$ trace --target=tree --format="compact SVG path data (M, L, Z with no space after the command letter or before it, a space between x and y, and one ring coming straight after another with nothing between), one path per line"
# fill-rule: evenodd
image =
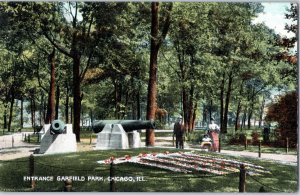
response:
M172 9L173 3L169 3L166 12L164 20L163 18L164 23L160 31L161 26L159 23L160 18L159 17L159 9L160 7L158 2L151 2L151 13L152 17L151 24L151 32L150 57L149 80L148 86L147 107L147 117L146 115L147 120L155 120L155 112L157 108L156 102L157 90L157 64L158 52L168 32L170 24L170 17L171 19L170 13ZM155 142L155 136L154 129L146 129L146 146L154 146ZM158 33L161 32L161 35Z
M296 91L293 91L279 97L277 102L271 104L268 108L267 114L265 118L266 121L270 122L274 121L278 122L278 129L280 133L279 140L283 143L285 143L286 138L289 138L289 141L292 147L296 147L297 143L297 128L298 124L297 113L297 102L298 96Z

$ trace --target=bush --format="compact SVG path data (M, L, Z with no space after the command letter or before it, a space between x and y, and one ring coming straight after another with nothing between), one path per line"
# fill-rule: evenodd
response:
M297 143L297 126L298 128L297 119L297 101L298 97L296 91L290 93L288 93L283 96L279 98L278 102L271 104L268 110L265 120L270 122L274 121L278 122L279 126L278 127L279 134L277 142L278 140L281 144L281 142L285 142L286 138L289 138L291 148L292 147L296 147Z
M257 131L253 131L251 135L252 139L252 145L258 145L259 143L259 139L260 135Z
M188 134L186 134L186 139L190 142L195 144L199 144L202 140L203 139L203 135L204 133L200 131L194 131Z
M237 144L243 144L245 143L246 135L243 133L236 133L236 134L231 136L228 141L228 144L236 145Z

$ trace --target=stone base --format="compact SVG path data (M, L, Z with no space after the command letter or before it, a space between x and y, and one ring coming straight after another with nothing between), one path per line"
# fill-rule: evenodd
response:
M53 134L55 135L50 134L50 124L46 124L43 128L40 133L41 139L41 141L39 153L42 154L55 154L59 153L76 152L77 148L76 137L72 130L72 124L66 124L66 132L62 134Z
M123 127L119 124L113 124L115 125L110 124L106 124L102 131L99 133L98 133L96 146L95 149L103 150L110 149L128 149L129 147L128 137L126 132L124 131Z
M134 131L126 133L128 134L129 147L132 148L140 148L141 146L141 142L140 133L137 132L137 131Z

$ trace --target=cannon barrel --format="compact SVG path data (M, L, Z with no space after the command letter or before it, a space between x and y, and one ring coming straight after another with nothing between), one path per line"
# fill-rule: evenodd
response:
M65 123L63 121L59 120L54 120L51 124L51 125L50 129L53 134L59 134L63 133L63 132L65 128Z
M126 132L129 132L134 130L149 129L154 129L155 127L155 122L152 120L103 120L95 122L92 128L95 133L97 133L101 132L106 124L121 124L123 128Z

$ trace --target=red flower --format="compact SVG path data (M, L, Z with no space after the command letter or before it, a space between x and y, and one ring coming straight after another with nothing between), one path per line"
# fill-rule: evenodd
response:
M147 153L143 153L142 156L145 157L147 156Z

